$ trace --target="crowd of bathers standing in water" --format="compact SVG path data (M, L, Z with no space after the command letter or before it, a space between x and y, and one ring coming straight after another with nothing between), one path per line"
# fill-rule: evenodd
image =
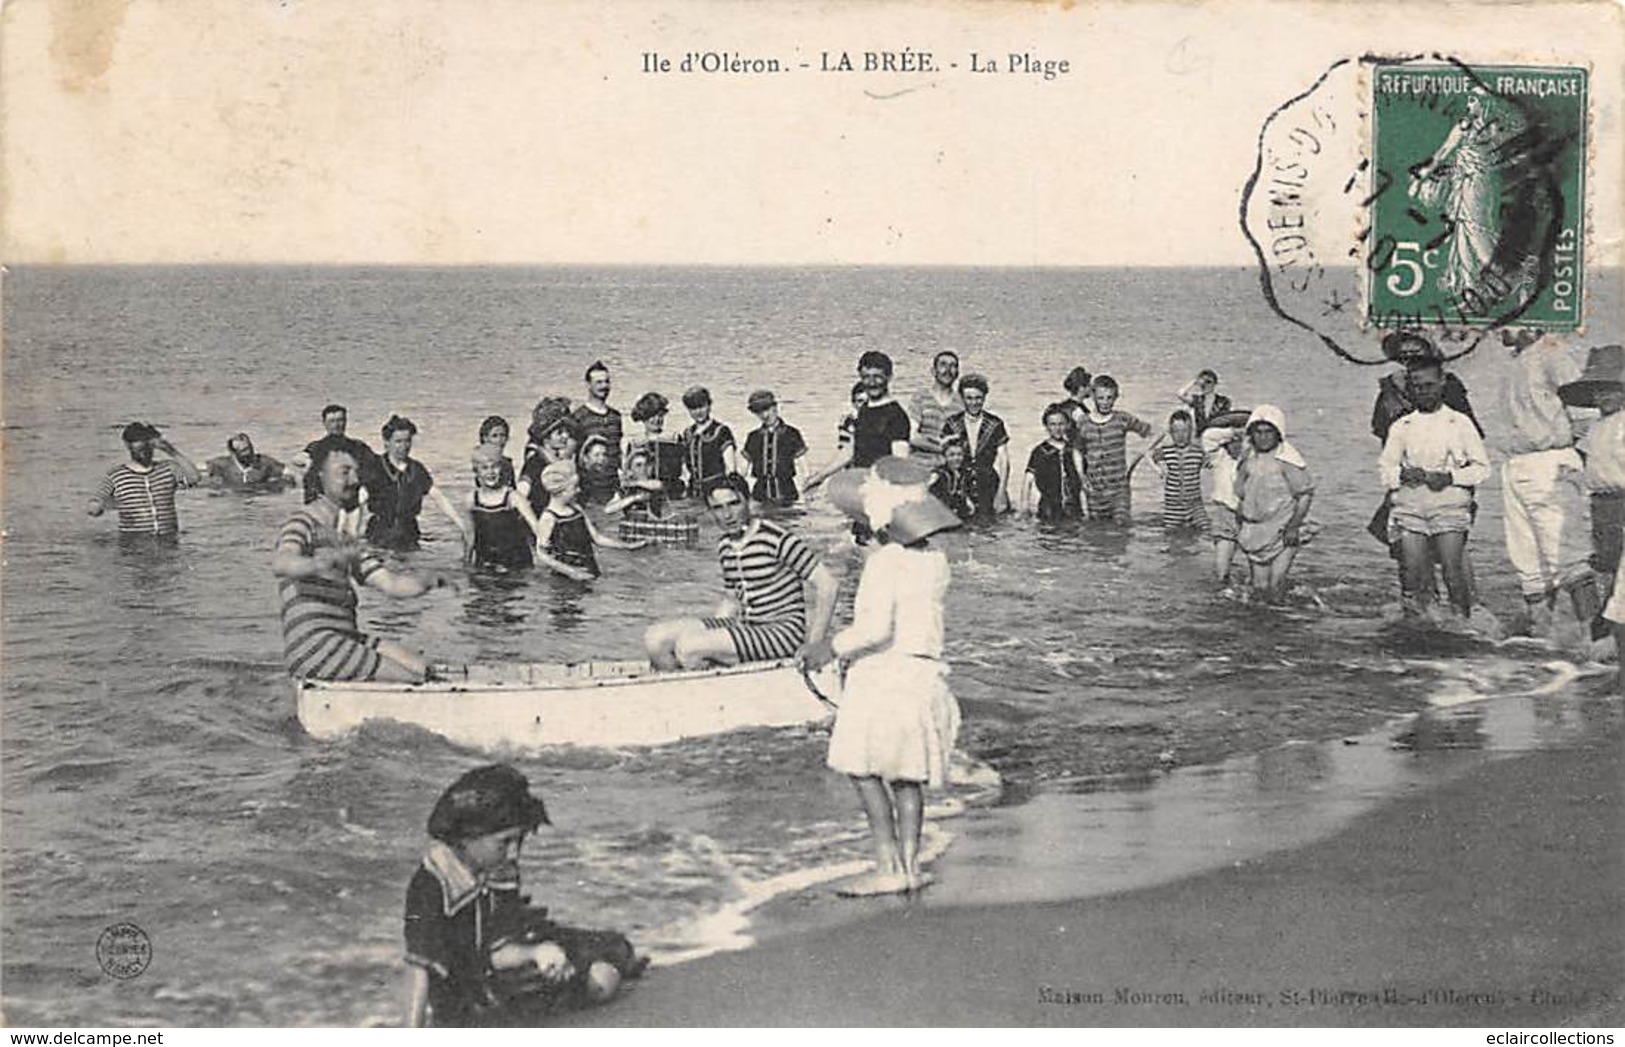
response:
M424 501L432 501L457 530L471 563L512 570L538 563L577 580L597 576L599 547L635 548L651 541L693 544L699 525L682 505L737 477L760 506L789 507L842 467L863 467L901 447L933 468L930 491L963 520L988 522L1012 511L1046 520L1128 521L1131 476L1144 458L1161 474L1163 527L1203 534L1213 542L1216 577L1228 587L1237 552L1244 557L1252 590L1269 601L1282 598L1297 551L1312 535L1313 474L1287 436L1285 414L1272 404L1236 411L1208 369L1183 389L1163 431L1130 458L1128 438L1150 439L1152 425L1117 406L1118 384L1074 367L1062 382L1067 396L1042 410L1045 439L1031 449L1012 505L1009 436L1003 420L987 408L991 384L981 374L962 375L957 354L944 350L932 362L932 384L904 403L891 396L892 361L882 352L863 353L835 459L801 478L799 464L809 445L768 390L753 392L745 405L760 421L740 445L730 427L713 416L710 391L696 385L680 397L693 423L677 435L666 432L670 401L653 391L635 401L628 428L610 403L611 373L601 362L586 369L584 400L545 396L533 409L520 464L505 454L511 427L499 416L484 420L472 458L475 488L455 507L411 453L416 426L394 415L382 427L383 454L346 434L347 412L336 404L322 410L325 434L302 452L308 520L282 536L285 553L300 550L299 529L329 524L346 541L330 545L323 557L361 565L385 592L414 588L362 550L415 548ZM1507 545L1536 633L1548 633L1557 596L1567 593L1579 621L1598 624L1619 560L1622 481L1612 475L1613 447L1585 432L1590 407L1606 416L1596 433L1611 435L1616 406L1607 374L1610 347L1595 348L1584 372L1575 353L1524 329L1502 334L1517 363L1504 396L1512 427L1502 474ZM1385 495L1370 529L1396 559L1406 614L1467 621L1474 613L1473 577L1465 544L1490 464L1465 389L1430 341L1418 332L1392 332L1382 348L1402 370L1381 380L1371 428L1384 447L1377 466ZM203 476L151 427L135 422L124 433L130 459L111 468L90 510L118 507L121 532L173 536L178 527L173 493ZM290 482L288 471L239 432L207 467L207 482L234 488L261 488ZM334 451L353 461L356 506L311 510L323 491L322 466ZM369 657L296 658L289 639L290 668L302 674L365 673L378 668ZM602 531L581 506L599 505L622 521L613 535ZM669 636L649 646L657 664L681 664ZM305 578L298 567L282 556L278 570L284 583ZM1435 569L1442 574L1447 600L1439 600Z

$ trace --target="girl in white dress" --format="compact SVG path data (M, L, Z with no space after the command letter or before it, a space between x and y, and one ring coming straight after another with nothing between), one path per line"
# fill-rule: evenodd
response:
M945 554L928 546L929 536L961 524L959 518L924 492L888 511L866 498L866 512L883 541L869 556L858 586L853 624L807 651L803 659L816 668L836 656L849 664L826 764L852 777L874 836L876 871L851 883L842 894L865 895L918 890L930 881L919 866L924 784L942 786L960 721L959 707L946 682L948 667L942 659L944 606L950 571Z

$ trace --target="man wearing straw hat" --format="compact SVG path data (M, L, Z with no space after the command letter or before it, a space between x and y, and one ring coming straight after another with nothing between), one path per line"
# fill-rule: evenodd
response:
M1502 329L1501 340L1514 354L1514 366L1504 388L1504 408L1512 424L1502 476L1507 550L1518 577L1534 635L1550 635L1558 593L1567 592L1577 620L1588 628L1601 608L1590 565L1591 543L1583 463L1575 446L1575 428L1557 389L1583 377L1579 363L1564 347L1543 338L1543 331L1524 329Z

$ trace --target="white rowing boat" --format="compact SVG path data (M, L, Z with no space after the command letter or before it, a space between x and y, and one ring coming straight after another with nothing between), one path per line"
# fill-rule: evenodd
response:
M838 677L831 667L809 678L789 659L706 670L657 672L645 662L593 662L566 664L504 664L438 668L443 679L416 685L371 682L296 680L298 718L306 731L318 740L338 737L371 720L387 720L419 726L459 744L485 749L526 748L569 744L595 747L647 746L752 727L791 726L829 718L834 708L813 691L832 698L838 696Z

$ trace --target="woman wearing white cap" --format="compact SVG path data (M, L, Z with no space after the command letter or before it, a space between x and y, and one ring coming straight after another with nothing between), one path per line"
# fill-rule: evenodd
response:
M1287 441L1284 411L1273 405L1261 405L1252 412L1245 427L1250 447L1238 465L1235 481L1239 522L1237 544L1251 564L1253 590L1272 602L1280 599L1285 593L1287 576L1300 546L1307 539L1302 529L1313 499L1314 479L1300 453Z

